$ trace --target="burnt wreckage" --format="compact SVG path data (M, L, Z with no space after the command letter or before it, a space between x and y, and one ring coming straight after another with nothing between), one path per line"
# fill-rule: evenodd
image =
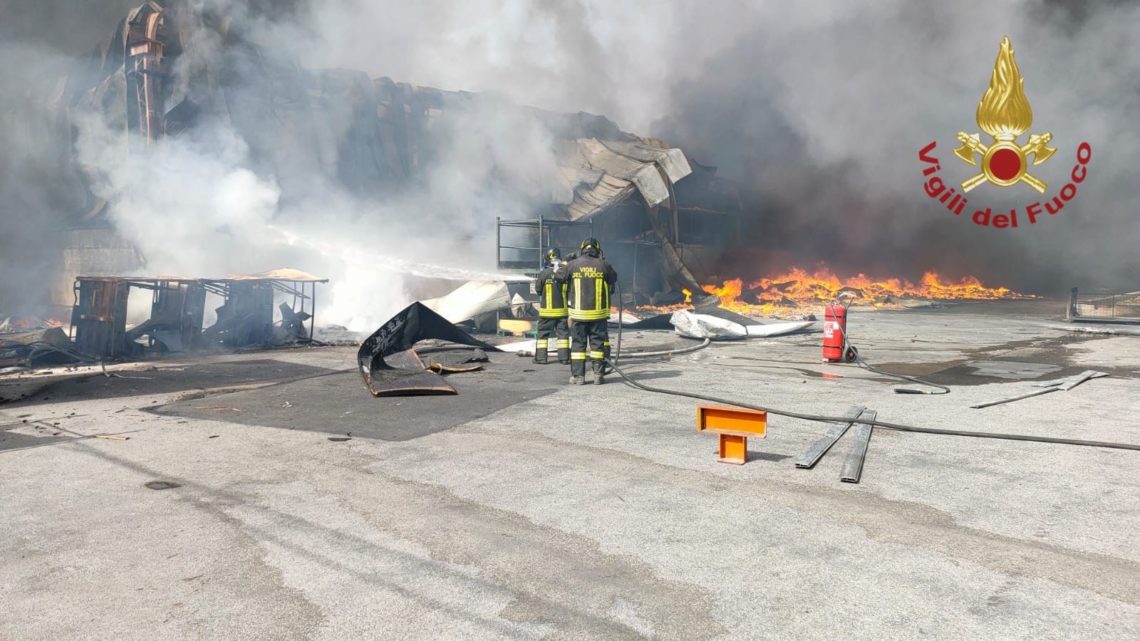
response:
M286 201L323 197L317 185L333 185L359 196L382 201L420 184L448 150L449 127L468 127L484 113L549 134L560 187L526 196L531 217L499 220L498 266L505 269L535 270L545 247L572 249L587 235L599 238L622 277L625 292L639 292L646 300L656 293L695 288L714 274L716 257L739 236L741 205L733 185L665 143L627 133L604 117L584 113L564 114L513 105L489 95L421 87L342 69L311 70L254 43L231 16L213 12L187 0L149 1L130 11L87 68L72 73L55 103L61 136L68 136L81 115L98 113L112 131L127 131L127 153L143 153L160 138L191 134L198 126L223 123L245 140L255 166L273 173ZM107 222L108 205L88 187L99 179L72 157L61 163L72 168L68 184L81 186L73 239L53 296L60 305L70 303L70 284L77 275L136 272L144 260L117 238ZM496 159L489 153L473 171L496 177Z
M316 286L327 281L295 270L279 270L262 274L218 279L196 278L80 277L75 281L75 299L71 319L76 350L85 356L103 359L121 359L141 356L145 350L180 352L196 349L233 348L312 342L315 325ZM133 290L151 293L150 315L146 320L127 328L128 298ZM222 304L214 309L216 320L207 326L205 321L208 295L216 296ZM274 321L274 303L279 300L280 321Z

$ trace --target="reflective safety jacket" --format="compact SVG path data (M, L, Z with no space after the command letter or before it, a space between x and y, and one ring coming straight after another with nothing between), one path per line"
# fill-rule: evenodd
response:
M617 275L613 268L602 258L583 255L568 263L565 276L568 287L568 296L569 316L571 320L589 321L601 320L610 318L611 292L617 281Z
M565 318L569 314L566 300L567 294L567 284L565 280L565 263L559 263L554 266L548 267L538 274L535 286L536 292L539 296L539 317L544 318Z

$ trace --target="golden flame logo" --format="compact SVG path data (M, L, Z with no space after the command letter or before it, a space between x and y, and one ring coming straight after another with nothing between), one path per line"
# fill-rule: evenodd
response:
M1022 76L1016 62L1012 45L1008 37L1003 37L988 87L977 107L976 121L980 129L995 140L989 145L982 143L979 134L958 133L957 138L963 145L955 150L955 155L968 164L978 166L977 156L981 156L981 172L961 183L964 193L987 181L996 186L1007 187L1023 182L1043 194L1047 188L1046 184L1028 173L1029 157L1033 156L1033 165L1041 164L1055 153L1057 149L1046 146L1052 139L1052 133L1031 134L1025 145L1018 145L1015 140L1031 128L1033 117L1032 109L1024 93Z
M1032 110L1023 90L1023 80L1016 62L1010 40L1006 37L1002 41L988 88L979 103L976 114L976 120L979 127L988 134L996 139L1012 140L1021 135L1032 125Z

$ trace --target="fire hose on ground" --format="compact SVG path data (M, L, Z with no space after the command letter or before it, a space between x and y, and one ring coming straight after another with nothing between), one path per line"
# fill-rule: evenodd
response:
M607 359L608 366L622 378L627 385L642 391L688 398L766 412L770 414L816 422L831 423L856 423L889 430L914 433L1033 442L1114 449L1140 451L1140 444L1084 440L1020 434L1009 434L921 427L878 420L824 415L792 411L701 394L646 385L637 381L618 366L621 355L622 320L623 306L618 287L618 337L612 359ZM706 338L702 344L681 350L635 353L639 356L659 355L666 356L695 351L708 346L711 341ZM910 377L882 372L867 366L870 371L944 389L949 393L949 388ZM916 390L899 392L896 388L897 393L926 394L941 394L937 392L923 392ZM849 346L844 331L844 346Z
M667 357L694 352L709 346L711 342L711 338L704 338L700 343L690 346L668 350L644 351L638 351L625 354L625 358ZM615 290L618 300L618 328L617 339L612 362L607 360L608 365L613 368L618 361L621 355L624 304L621 298L620 285L615 284Z
M940 391L926 391L909 388L894 388L894 392L898 394L933 395L942 395L951 393L949 387L927 381L911 376L883 371L872 366L860 355L857 347L850 343L845 323L835 325L834 329L840 332L842 341L842 352L844 356L851 354L853 360L859 367L880 375L910 382L920 385L938 389ZM838 304L843 306L844 313L849 308L850 304L837 300Z

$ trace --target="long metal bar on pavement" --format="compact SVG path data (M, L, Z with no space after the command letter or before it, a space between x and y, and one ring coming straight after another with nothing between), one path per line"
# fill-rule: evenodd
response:
M859 483L873 428L871 425L860 423L855 428L854 443L845 460L840 478L841 482ZM877 414L876 410L863 410L858 419L871 421L875 420Z
M1087 370L1074 377L1066 383L1062 384L1060 388L1064 391L1068 391L1085 382L1094 378L1108 376L1108 374L1106 373L1093 370Z
M1087 370L1076 375L1064 378L1034 384L1034 387L1060 387L1066 391L1088 380L1110 376L1107 373L1093 370Z
M1053 392L1059 391L1060 387L1051 387L1017 396L969 406L974 409L979 409L1029 398Z
M853 423L849 422L836 422L831 424L825 436L813 443L795 462L795 467L802 469L811 469L846 432ZM857 418L866 407L858 405L851 405L843 416L853 419Z
M1092 370L1087 370L1077 375L1036 385L1045 388L1021 395L980 404L970 406L971 408L978 409L1025 399L1057 391L1068 391L1085 382L1092 379L1108 376L1108 373Z

